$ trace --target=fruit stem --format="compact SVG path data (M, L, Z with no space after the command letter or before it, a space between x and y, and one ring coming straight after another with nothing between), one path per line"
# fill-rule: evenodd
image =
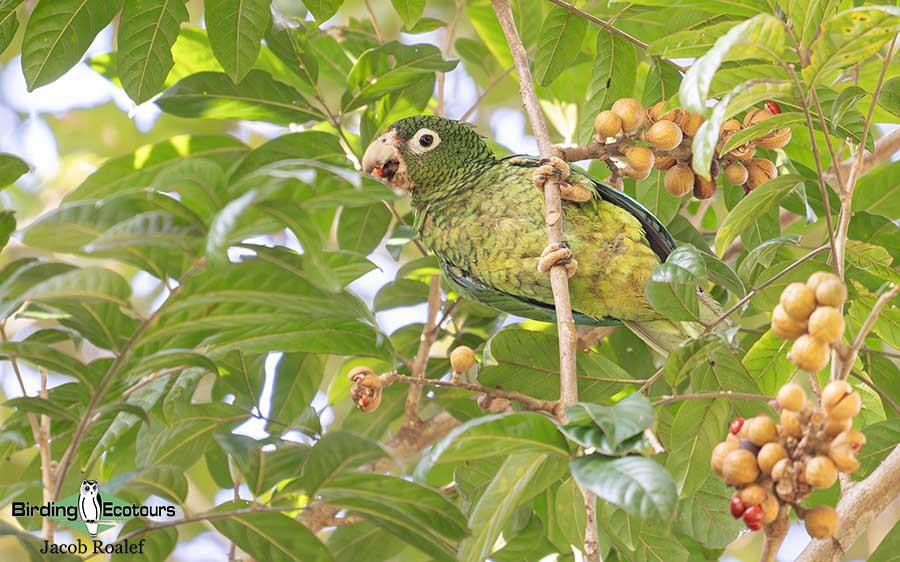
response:
M771 523L764 526L765 540L760 558L760 562L775 562L777 553L786 536L790 526L789 516L790 510L790 506L786 505L781 505L777 518Z

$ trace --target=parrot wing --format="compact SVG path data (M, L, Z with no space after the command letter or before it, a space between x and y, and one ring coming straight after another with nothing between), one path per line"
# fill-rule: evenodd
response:
M548 304L534 299L505 292L490 285L471 273L460 268L445 260L441 260L441 267L450 281L462 295L507 313L545 322L556 323L555 307L552 303ZM598 319L573 310L574 322L579 325L594 326L615 326L623 324L620 320L610 317Z
M588 174L572 166L571 173L587 179L593 187L595 192L598 197L628 211L632 215L640 222L646 234L649 246L659 256L661 263L665 261L671 251L675 248L676 242L663 224L647 209L641 204L621 191L597 180ZM515 166L526 167L537 167L541 164L541 160L535 157L526 155L512 155L501 160Z

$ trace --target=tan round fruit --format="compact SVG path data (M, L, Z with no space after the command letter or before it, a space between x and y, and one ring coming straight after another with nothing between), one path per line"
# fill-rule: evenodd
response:
M654 166L655 158L653 151L648 148L640 146L631 146L633 147L626 148L624 152L628 165L637 170L648 170Z
M768 119L774 116L772 113L765 109L755 109L747 112L743 120L744 127L748 127L754 124Z
M451 353L450 358L450 362L454 372L461 373L467 371L474 365L476 358L473 350L467 346L457 346Z
M670 169L676 165L677 161L675 157L670 155L664 155L662 156L656 156L654 164L654 168L661 170L666 170Z
M791 317L785 310L783 306L779 303L773 310L771 325L772 329L776 334L785 339L793 340L807 333L807 323L798 321Z
M652 168L636 169L629 164L624 168L623 173L627 176L637 180L641 180L646 178L650 175Z
M788 454L784 446L777 442L769 442L762 447L757 455L757 461L762 473L770 476L774 467L780 460L787 458Z
M782 148L788 144L792 137L791 129L787 128L783 128L774 131L756 141L757 146L758 146L770 149L777 149Z
M778 501L773 494L767 494L762 504L763 512L764 514L762 523L767 525L775 521L777 518L780 506Z
M829 450L829 456L839 471L846 473L850 473L855 471L859 466L859 462L856 457L855 453L849 445L841 445L836 447L832 446Z
M795 282L786 286L780 297L780 304L791 318L799 322L806 322L816 307L816 300L814 292L803 283Z
M649 128L647 135L647 139L657 150L666 151L673 150L681 144L683 137L682 131L676 124L671 121L665 120L659 120Z
M860 432L852 429L848 429L840 434L832 441L831 446L835 447L847 445L851 447L854 451L859 450L866 442L866 436Z
M693 194L696 199L707 199L713 196L717 189L717 185L716 180L706 180L699 175L695 175L694 179Z
M790 464L790 459L786 458L780 460L774 465L772 469L771 474L772 479L776 481L781 479L785 475Z
M766 490L761 486L757 484L751 484L739 490L738 494L745 507L762 504L767 495Z
M631 133L640 128L644 121L645 115L645 110L638 100L631 98L622 98L613 103L611 111L617 115L621 120L623 130L627 133Z
M840 280L834 279L828 279L818 284L815 291L815 295L817 302L821 305L826 306L839 307L843 305L847 297L847 290L845 285Z
M663 113L667 101L660 101L647 110L648 120L652 123L662 120L668 120L680 126L683 121L685 113L684 111L678 108L673 109L667 112Z
M713 450L711 457L710 466L714 473L720 476L723 476L723 468L725 457L730 453L738 448L738 442L727 440L716 445Z
M780 417L781 430L783 435L798 438L802 436L803 432L803 427L799 416L796 412L789 410L782 410Z
M806 403L806 395L804 389L799 385L795 383L787 383L779 389L776 398L779 406L784 409L796 411L801 411Z
M750 190L752 190L767 182L777 176L777 170L773 162L763 158L751 158L747 164L748 174L748 179L746 185Z
M830 306L819 306L815 310L809 317L808 328L810 334L823 342L831 343L840 340L845 328L845 322L842 314L838 309Z
M728 155L734 158L744 161L749 161L754 157L756 153L756 149L754 145L750 144L745 144L731 150Z
M726 180L733 185L742 185L748 180L748 172L745 166L739 162L733 162L725 168L724 173Z
M685 115L681 127L684 135L691 137L695 136L700 127L705 120L701 115L689 112L685 112Z
M723 475L727 484L734 485L748 484L755 481L759 475L759 468L754 454L746 449L739 448L732 451L725 456L723 463Z
M616 137L622 130L623 123L621 118L616 113L606 110L597 114L594 124L595 130L600 137Z
M805 469L805 478L807 483L816 488L822 489L826 489L832 486L837 479L838 472L834 462L828 457L823 455L819 455L807 461Z
M664 185L667 192L674 196L679 197L685 195L693 189L694 183L694 174L690 166L679 164L669 169L664 176Z
M857 415L861 407L861 396L845 381L831 381L823 390L821 399L822 405L828 417L838 419L844 419L851 418Z
M827 435L833 437L849 429L852 425L852 418L845 418L841 419L829 417L824 421L824 430Z
M730 135L738 131L742 128L741 122L735 119L727 119L722 125L720 131L720 137L724 138L728 135Z
M824 271L818 271L811 274L806 283L808 287L814 291L817 289L818 285L827 280L834 280L840 282L840 278L834 274L830 272Z
M808 510L804 519L806 529L810 536L819 539L830 538L836 533L839 523L838 514L831 506L821 505Z
M777 438L777 428L775 423L771 418L766 415L759 415L745 422L749 424L748 433L748 438L754 445L761 446L773 441Z
M799 368L812 373L816 373L822 369L828 364L829 358L829 350L827 345L819 340L807 334L798 338L792 346L789 357L792 362Z

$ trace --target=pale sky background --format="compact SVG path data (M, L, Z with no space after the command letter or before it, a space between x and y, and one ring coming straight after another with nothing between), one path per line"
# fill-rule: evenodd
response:
M59 170L59 156L53 133L42 116L49 114L62 114L71 109L92 107L112 101L133 120L138 130L149 131L161 113L151 101L136 107L122 90L83 64L79 64L58 80L31 93L27 93L18 56L0 68L0 151L20 155L34 169L17 183L25 189L38 191L44 182L54 178ZM525 133L525 117L518 108L495 109L489 117L490 131L484 132L514 152L537 154L537 147L533 137ZM179 561L201 562L226 560L229 543L218 533L204 532L190 539L180 541L171 559ZM476 85L461 64L446 76L446 107L449 118L459 118L479 96ZM397 265L382 246L369 257L379 268L354 282L349 289L371 304L378 288L394 277ZM379 326L386 334L403 325L425 321L425 310L424 305L381 312L376 315ZM810 539L801 525L794 524L777 560L793 560ZM260 123L245 122L238 125L231 133L245 139L250 132L273 137L286 132L287 128ZM261 415L267 415L271 399L273 369L282 355L274 352L266 361L266 381L261 403ZM0 382L7 398L21 395L8 363L1 363ZM88 51L87 57L112 51L112 27L100 33ZM139 274L132 281L135 294L148 294L158 282L148 274ZM442 45L443 29L429 34L403 36L404 43L427 42ZM236 431L255 437L265 437L263 420L250 419ZM313 404L317 411L323 411L322 424L325 428L333 419L324 394L319 392ZM36 371L23 367L29 393L36 393L39 382ZM215 498L216 504L232 499L232 490L221 490ZM11 207L9 195L0 190L0 206ZM51 377L51 386L70 380L65 377ZM57 531L58 542L73 537L64 531ZM294 437L301 441L307 439L296 431ZM270 243L267 238L259 238L255 243ZM28 115L21 121L16 112ZM19 332L17 340L27 335ZM107 541L115 535L110 530ZM156 497L152 502L163 502Z

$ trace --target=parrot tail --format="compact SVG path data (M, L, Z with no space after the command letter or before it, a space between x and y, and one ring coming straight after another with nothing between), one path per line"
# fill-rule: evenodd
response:
M705 330L705 326L717 320L722 313L722 308L715 300L705 293L697 293L700 304L700 319L702 323L686 321L656 320L643 322L623 321L626 326L653 349L665 357L689 341L698 337ZM720 329L728 327L731 323L727 320L716 327Z

